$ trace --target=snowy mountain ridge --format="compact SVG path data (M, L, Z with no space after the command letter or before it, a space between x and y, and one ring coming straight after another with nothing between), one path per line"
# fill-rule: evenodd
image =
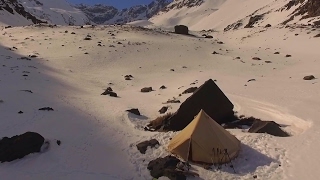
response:
M0 0L0 22L4 24L11 25L26 25L36 23L49 23L63 25L79 25L89 23L89 21L85 14L81 11L71 6L67 1L63 0L57 0L53 1L45 0Z
M320 24L320 0L245 0L241 1L233 0L176 0L170 4L161 12L148 20L156 26L162 26L171 27L177 24L183 24L188 26L192 30L206 30L210 29L223 30L233 30L241 28L249 28L261 26L268 26L292 24L313 24L315 25Z
M105 5L101 4L98 4L91 6L83 4L75 5L75 7L83 11L91 21L97 24L116 24L114 23L120 24L127 23L132 21L141 20L145 20L150 18L156 14L168 5L171 1L172 0L155 0L153 1L147 5L138 5L127 8L120 10L112 6Z

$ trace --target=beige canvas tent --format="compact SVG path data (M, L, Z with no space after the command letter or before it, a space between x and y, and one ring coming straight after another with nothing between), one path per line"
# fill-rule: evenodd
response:
M237 156L240 150L240 141L236 137L232 135L216 122L202 110L201 110L191 123L187 126L178 134L172 139L167 149L172 153L180 157L186 161L206 163L213 164L221 164L229 162Z

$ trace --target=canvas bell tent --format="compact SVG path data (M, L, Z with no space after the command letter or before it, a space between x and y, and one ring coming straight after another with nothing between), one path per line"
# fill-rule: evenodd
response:
M180 157L186 161L213 164L221 164L230 162L232 159L236 158L240 150L240 141L236 137L232 135L221 126L202 110L200 111L193 121L171 140L168 146L168 150L172 153Z

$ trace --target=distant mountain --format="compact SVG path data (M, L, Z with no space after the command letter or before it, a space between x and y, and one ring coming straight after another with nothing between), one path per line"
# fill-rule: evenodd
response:
M73 7L68 3L64 0L4 0L0 0L0 22L10 25L24 25L30 23L48 22L48 23L64 25L80 25L84 24L89 23L89 20L84 13L80 10ZM19 22L14 22L13 18L14 19L19 19Z
M112 24L117 23L121 24L133 21L140 20L144 20L148 19L156 14L170 3L173 0L156 0L147 5L138 5L128 8L120 10L112 6L110 6L99 4L91 6L82 4L76 5L74 6L77 8L81 10L86 14L90 21L91 21L97 24Z
M0 22L5 24L8 25L25 25L35 23L39 23L46 22L41 20L27 11L26 11L23 5L22 6L18 0L0 0Z

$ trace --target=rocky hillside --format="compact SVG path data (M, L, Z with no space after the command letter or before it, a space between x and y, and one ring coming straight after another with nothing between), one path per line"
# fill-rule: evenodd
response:
M55 1L49 0L0 0L0 22L9 25L22 25L29 24L26 22L33 23L48 22L48 23L64 25L80 25L84 24L89 23L89 21L85 14L80 10L73 7L68 3L64 0L53 0ZM16 19L18 19L18 23Z
M115 7L101 4L97 4L92 6L90 6L83 4L78 4L80 5L75 5L75 7L83 11L90 20L91 21L97 24L102 24L107 21L111 19L117 14L119 10L116 8Z
M320 0L244 0L240 1L234 0L175 0L155 16L148 20L156 26L162 26L171 27L177 24L181 24L188 25L191 30L207 30L211 29L229 31L244 28L263 27L267 26L268 27L280 25L295 24L301 24L320 25Z
M304 19L317 17L320 16L320 0L290 0L282 9L289 10L295 6L297 6L299 7L295 9L288 20L284 22L289 22L295 18L293 17L300 16L301 16L300 19ZM313 23L320 25L320 20Z
M120 24L129 22L137 20L143 20L148 19L156 14L165 7L172 1L170 0L156 0L149 3L151 4L145 5L139 5L124 9L120 10L112 6L110 6L99 4L92 6L85 5L83 4L75 5L75 7L83 11L91 21L97 24L111 24L118 23Z
M203 4L204 0L174 0L174 1L164 8L163 11L167 12L168 11L175 9L180 9L184 7L189 8L199 6L202 4Z
M18 0L0 0L0 17L2 17L0 20L5 19L9 22L10 20L6 17L15 16L21 17L21 19L25 19L25 23L27 23L29 21L31 23L43 23L46 21L43 21L38 18L25 10L25 8L20 4ZM6 24L8 24L7 22Z

